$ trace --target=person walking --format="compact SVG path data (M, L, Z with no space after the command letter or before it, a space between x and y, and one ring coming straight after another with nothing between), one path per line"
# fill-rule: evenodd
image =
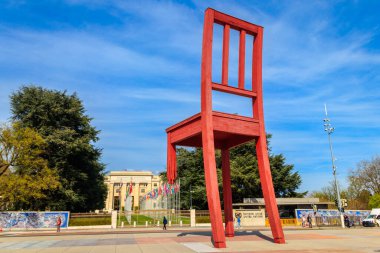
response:
M57 230L57 232L60 232L60 228L62 223L61 217L59 215L56 222Z
M346 227L350 228L351 226L349 218L347 214L344 214L344 222Z
M306 218L303 214L302 219L302 227L306 227Z
M168 222L165 216L164 215L163 222L163 230L167 230L166 225Z
M241 219L240 215L238 215L237 220L237 228L240 229L241 227Z
M312 218L310 213L307 218L308 224L309 224L309 228L312 228Z

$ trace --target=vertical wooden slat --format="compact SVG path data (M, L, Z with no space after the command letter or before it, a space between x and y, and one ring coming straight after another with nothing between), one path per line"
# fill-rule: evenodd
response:
M243 89L244 89L245 75L245 50L246 32L243 30L240 31L239 51L239 63L238 84L238 88Z
M254 92L258 92L259 88L259 86L261 86L261 78L262 72L261 74L262 68L262 29L259 29L260 32L254 37L253 42L252 64L252 91Z
M252 68L252 91L256 93L261 97L257 99L253 99L252 103L253 105L253 118L259 120L264 120L260 117L259 113L260 109L259 107L259 103L262 103L262 48L263 47L262 42L263 38L262 37L263 29L259 27L259 31L257 34L254 38L253 43Z
M223 49L222 68L222 84L224 85L228 85L228 69L229 53L229 49L230 31L230 25L226 24L224 27L223 40Z

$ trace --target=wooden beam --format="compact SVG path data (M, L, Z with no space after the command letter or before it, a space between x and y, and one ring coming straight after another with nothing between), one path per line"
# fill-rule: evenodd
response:
M224 92L232 94L246 97L251 98L255 98L257 95L257 93L249 90L242 90L242 89L230 86L223 85L216 83L212 83L212 89L218 91Z

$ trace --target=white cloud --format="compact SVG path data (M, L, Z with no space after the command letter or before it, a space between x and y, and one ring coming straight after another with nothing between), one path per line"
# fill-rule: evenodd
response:
M77 90L97 127L102 130L100 145L104 145L104 160L114 168L155 169L165 163L165 128L199 111L200 105L200 67L203 12L208 6L264 26L264 64L263 68L265 112L267 131L273 134L272 145L274 153L284 153L289 163L294 163L304 179L303 189L316 189L318 183L313 178L319 176L325 181L330 179L327 137L323 131L324 103L328 104L330 117L336 129L333 139L340 170L342 176L359 161L373 155L380 147L378 135L380 123L379 80L380 55L377 44L375 50L368 48L378 35L378 27L362 30L358 27L338 30L333 4L325 2L277 2L273 4L256 4L249 2L224 1L194 2L188 5L170 1L140 1L66 0L71 5L81 5L97 11L107 12L121 21L113 26L90 24L84 27L53 31L0 27L0 121L8 116L7 96L21 84L36 83L48 88L67 89L70 93ZM236 110L247 106L240 101L221 96L215 96L215 106L221 110ZM237 60L237 52L231 52L231 59ZM232 73L236 73L236 68L231 68Z

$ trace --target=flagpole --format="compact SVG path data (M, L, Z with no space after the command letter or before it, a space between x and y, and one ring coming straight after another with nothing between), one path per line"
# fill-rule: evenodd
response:
M178 209L177 211L178 206L177 197L178 199L177 189L176 191L177 181L174 187L174 189L175 195L174 193L175 201L175 211L176 219L176 223L178 223Z
M119 217L118 222L120 226L121 211L121 203L122 197L121 199L122 191L122 182L120 179L119 194L119 215L118 219Z

